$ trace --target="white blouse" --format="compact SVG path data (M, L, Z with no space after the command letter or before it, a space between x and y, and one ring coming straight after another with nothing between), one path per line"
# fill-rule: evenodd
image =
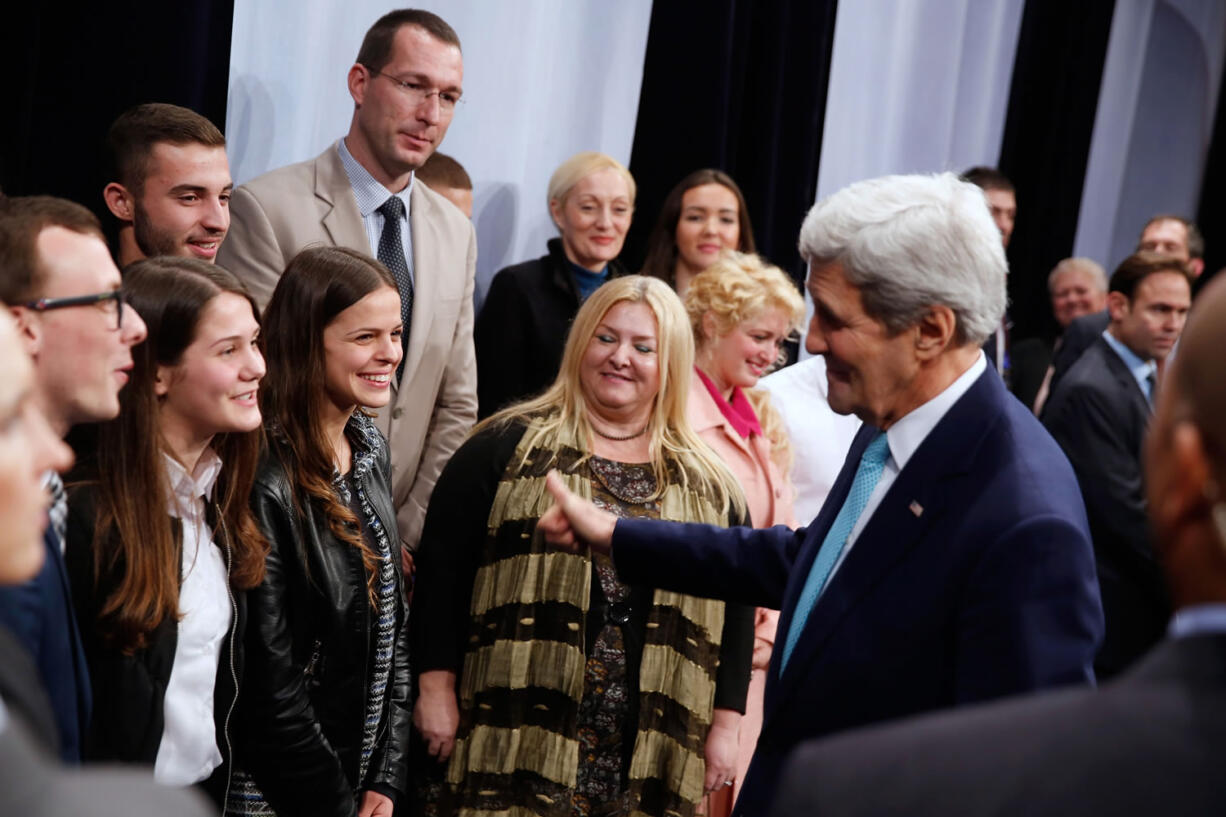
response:
M223 463L211 448L204 451L192 475L170 455L165 458L170 487L170 514L182 521L183 533L178 633L171 674L164 697L164 729L154 765L155 780L166 785L187 786L204 780L223 762L216 738L214 714L214 690L223 643L232 622L232 604L229 596L225 558L205 520L205 499L209 498Z

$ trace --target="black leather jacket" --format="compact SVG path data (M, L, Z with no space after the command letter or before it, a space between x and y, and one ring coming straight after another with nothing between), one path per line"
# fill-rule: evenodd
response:
M364 781L358 778L369 681L374 616L367 597L366 574L358 550L335 539L317 508L296 506L291 482L275 452L267 453L261 466L251 500L255 514L271 545L264 584L250 592L246 674L240 705L238 763L251 775L276 813L290 815L356 815L355 792L372 789L394 797L405 792L406 750L411 715L407 615L399 569L395 570L399 599L395 652L379 734ZM386 443L368 418L356 414L346 430L356 453L365 447L376 455L376 464L360 482L389 537L392 554L400 554Z

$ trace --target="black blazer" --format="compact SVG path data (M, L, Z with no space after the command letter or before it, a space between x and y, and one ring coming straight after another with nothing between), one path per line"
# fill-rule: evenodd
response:
M1201 635L1164 642L1131 671L1098 691L1070 690L921 718L810 743L796 751L782 776L773 816L815 815L823 817L943 817L950 815L1009 817L1082 817L1086 815L1192 817L1221 814L1226 808L1226 780L1221 761L1226 755L1226 635Z
M890 487L808 617L788 664L781 670L781 649L774 650L766 681L762 731L734 810L734 817L759 817L768 810L785 756L801 741L883 720L1059 685L1092 682L1091 663L1102 634L1102 618L1087 525L1071 468L1032 414L1006 391L1000 377L991 369L984 371L927 436ZM875 430L866 425L853 443L847 461L818 517L807 528L727 529L622 519L616 524L611 551L624 582L651 580L668 589L781 609L778 646L789 629L802 590L821 544L848 495L861 456Z
M1071 461L1087 508L1106 620L1105 640L1095 665L1099 675L1105 678L1120 672L1161 639L1171 611L1165 581L1152 546L1142 479L1141 447L1151 414L1150 404L1119 355L1101 337L1089 347L1052 392L1045 409L1043 422Z
M97 482L82 482L71 488L66 560L91 679L93 699L96 703L82 753L88 761L154 765L165 729L164 703L177 649L178 621L165 619L148 638L147 646L128 654L106 642L97 626L103 604L119 583L118 573L103 574L95 581L94 564ZM233 755L233 717L237 706L239 683L244 671L243 633L246 626L246 592L230 590L233 618L220 650L213 700L214 733L223 762L201 786L219 804L224 803ZM215 539L227 559L227 571L230 564L224 541ZM212 508L208 507L210 527L217 531Z
M538 259L505 268L496 274L474 326L474 343L478 369L478 416L483 419L506 406L540 392L553 383L558 373L569 327L580 306L579 292L565 255L561 238L548 241L548 254ZM616 260L609 265L610 278L625 274L624 268Z
M1107 309L1099 312L1077 318L1067 327L1061 336L1060 342L1054 351L1051 363L1053 371L1052 378L1049 384L1049 394L1053 393L1056 386L1072 366L1091 345L1098 339L1109 324L1109 314Z
M315 508L300 501L279 457L269 452L261 465L251 500L255 515L271 546L264 583L249 592L250 622L247 633L247 671L240 700L238 764L250 774L278 815L356 815L355 791L373 789L394 798L405 792L406 752L410 719L407 612L400 570L394 570L399 598L396 621L396 643L378 739L364 780L358 777L368 693L372 638L376 623L367 596L367 575L358 550L338 540ZM379 520L389 536L393 554L398 556L395 513L392 503L388 451L382 436L367 417L356 414L349 426L355 449L376 445L377 465L367 473L362 484ZM273 436L272 445L285 445Z

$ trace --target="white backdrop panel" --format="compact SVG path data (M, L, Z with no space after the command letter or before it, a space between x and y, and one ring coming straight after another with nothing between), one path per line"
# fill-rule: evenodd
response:
M817 192L819 199L853 182L890 173L960 171L977 164L995 165L999 157L1014 59L1024 0L860 0L838 6Z
M1024 0L859 0L838 5L817 190L818 200L858 180L898 173L961 171L975 165L997 165L1007 110L1013 65ZM813 306L806 291L807 320Z
M628 164L637 112L652 0L562 2L558 0L517 0L513 3L482 0L427 0L413 4L436 12L455 28L464 46L464 104L455 116L441 149L464 164L475 183L474 219L479 237L478 279L485 283L500 267L543 254L545 240L556 233L544 204L547 180L560 161L581 150L601 150ZM344 80L366 30L378 17L401 4L361 0L235 0L226 132L233 176L237 184L273 168L312 157L347 131L353 108Z
M1094 258L1111 272L1134 248L1142 226L1154 213L1167 212L1195 218L1226 52L1226 4L1218 0L1133 0L1115 6L1080 209L1074 254Z

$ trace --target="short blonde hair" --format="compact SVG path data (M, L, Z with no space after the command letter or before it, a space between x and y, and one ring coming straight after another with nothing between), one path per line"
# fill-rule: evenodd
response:
M755 254L725 251L716 262L693 278L687 291L684 302L696 344L700 346L709 339L704 337L703 321L707 313L712 316L719 336L723 336L744 321L753 319L769 309L779 309L786 316L790 330L800 329L804 316L804 303L794 282L777 267L768 264Z
M540 396L509 407L478 424L473 433L490 426L542 418L536 438L527 442L525 450L541 447L549 448L561 435L587 441L593 438L580 376L584 356L598 326L612 307L624 302L645 304L656 320L659 384L648 423L649 451L658 491L677 476L686 481L688 472L704 475L722 509L734 508L739 516L744 513L744 500L739 484L715 452L707 446L692 428L687 415L688 392L694 356L693 338L681 301L667 284L656 278L634 275L616 278L599 287L580 307L567 338L559 373L553 385ZM670 462L682 465L681 469L670 469Z
M563 162L554 172L549 181L546 204L548 209L551 202L556 201L562 206L571 191L581 180L595 172L606 169L612 169L618 172L626 181L631 206L633 206L636 195L636 184L634 178L625 166L607 154L594 151L586 151L575 154Z

